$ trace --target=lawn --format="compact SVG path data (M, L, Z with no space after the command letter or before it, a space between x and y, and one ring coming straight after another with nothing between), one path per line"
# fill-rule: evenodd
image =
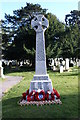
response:
M70 70L72 71L69 72L65 72L60 74L59 72L54 72L49 70L48 73L51 79L53 84L53 88L54 88L59 92L61 97L62 105L46 105L37 107L36 105L28 106L22 106L22 107L17 104L17 103L21 97L22 93L26 91L29 88L30 84L31 79L32 81L33 75L36 73L33 71L29 71L29 72L25 70L25 72L23 71L18 72L6 73L6 75L23 76L23 77L22 81L18 84L16 85L7 92L3 98L2 103L2 113L3 119L6 118L61 118L59 119L66 118L78 118L78 69L74 69L76 68Z

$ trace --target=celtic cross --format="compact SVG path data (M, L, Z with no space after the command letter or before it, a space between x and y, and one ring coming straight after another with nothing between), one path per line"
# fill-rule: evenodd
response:
M42 14L38 15L37 15L32 19L31 24L32 28L36 31L36 75L45 75L46 73L46 61L45 46L45 40L44 33L47 28L48 28L49 24L48 20L43 16L45 15L40 15Z

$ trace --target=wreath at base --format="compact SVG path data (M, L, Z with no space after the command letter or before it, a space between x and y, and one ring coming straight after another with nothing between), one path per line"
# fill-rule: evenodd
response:
M29 89L24 93L22 93L22 97L21 101L32 102L33 101L37 102L35 101L44 101L42 102L47 101L56 101L60 100L60 96L58 92L57 93L57 89L56 91L54 88L52 92L48 90L45 94L44 90L40 90L39 93L37 90L37 92L34 90L29 93Z

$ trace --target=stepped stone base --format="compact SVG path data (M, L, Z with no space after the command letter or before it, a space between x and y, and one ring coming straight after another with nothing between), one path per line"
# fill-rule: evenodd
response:
M34 90L36 91L40 90L44 90L46 93L49 89L52 93L53 90L51 78L50 80L48 75L34 75L33 79L30 84L30 87L29 92L33 91Z

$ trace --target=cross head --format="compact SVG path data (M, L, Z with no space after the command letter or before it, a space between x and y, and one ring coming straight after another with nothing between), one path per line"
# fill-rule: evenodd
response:
M37 32L39 32L44 31L48 28L49 24L48 20L43 16L45 15L40 15L42 14L38 15L37 15L32 19L31 24L32 28Z

